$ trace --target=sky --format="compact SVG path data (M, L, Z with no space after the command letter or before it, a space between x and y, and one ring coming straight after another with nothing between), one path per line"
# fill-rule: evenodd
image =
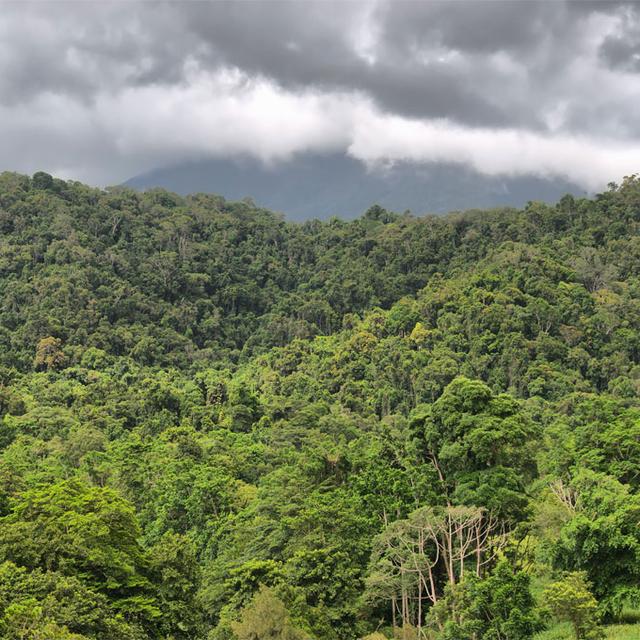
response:
M0 0L0 169L31 173L38 170L99 185L114 184L156 167L205 158L253 156L270 165L306 153L345 153L372 167L400 162L461 164L487 175L561 177L594 192L640 169L640 4L627 2L479 1L402 2L398 0L262 2L9 2Z

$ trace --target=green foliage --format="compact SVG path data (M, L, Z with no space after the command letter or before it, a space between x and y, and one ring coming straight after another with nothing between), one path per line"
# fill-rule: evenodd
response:
M126 593L145 584L136 572L143 562L143 553L136 539L140 533L133 509L111 490L86 486L74 480L63 482L40 489L29 489L14 501L11 512L0 521L0 552L4 558L31 569L39 568L70 574L80 574L93 586L106 592Z
M39 341L36 348L36 354L34 360L34 366L37 370L41 369L48 370L63 368L65 357L61 349L61 342L58 338L50 337L46 337Z
M0 637L13 640L85 640L85 636L72 633L65 627L59 625L54 621L45 617L42 609L33 598L18 604L12 604L5 610L3 619L0 623L2 633Z
M154 587L154 595L161 614L158 626L162 637L169 637L173 640L187 640L198 636L202 633L204 626L203 616L197 601L197 595L200 584L200 572L193 546L187 539L180 535L167 533L148 551L147 558L149 565L149 578Z
M240 620L231 624L232 630L238 640L268 640L276 638L283 640L304 640L310 637L303 630L296 627L292 622L284 604L268 587L262 586L247 607L242 610Z
M554 616L561 621L566 621L571 624L576 640L598 640L605 637L602 629L599 625L600 617L596 600L590 591L588 582L584 573L578 572L568 573L562 580L550 584L545 590L543 596L545 605Z
M4 615L6 624L10 624L8 619L20 614L11 624L26 624L29 629L42 625L47 628L54 625L63 629L70 629L83 637L116 640L145 636L144 630L132 620L127 621L121 612L108 597L89 586L76 576L66 576L58 572L38 570L29 571L10 562L5 562L0 565L0 614ZM13 637L9 631L8 637Z
M534 424L513 398L505 394L494 395L486 384L459 376L447 386L439 399L432 406L419 406L414 413L414 428L423 430L425 458L433 463L447 500L483 506L493 513L512 520L520 519L526 506L523 488L525 483L533 477L535 472L534 454L537 432Z
M251 204L203 194L183 198L156 188L143 194L121 187L99 190L39 173L31 177L5 173L0 176L0 616L4 637L86 638L92 640L231 640L233 623L275 634L349 640L375 632L406 639L430 633L482 640L529 638L537 626L527 575L548 579L559 571L584 572L603 615L612 619L640 598L640 446L640 181L633 176L592 199L565 197L556 207L534 202L520 211L509 209L418 218L373 207L359 220L292 224ZM434 551L449 539L465 552ZM431 578L434 584L429 596L416 577ZM480 530L482 544L469 541Z
M436 638L444 640L499 640L505 638L512 640L530 640L543 626L530 591L528 576L522 572L514 571L506 561L501 561L489 576L480 580L473 576L454 587L449 587L444 598L431 609L428 622L433 629Z
M640 496L631 493L629 487L606 475L586 470L577 472L571 486L575 494L575 507L560 531L557 540L552 543L553 561L559 569L585 571L593 587L594 593L599 600L605 613L610 616L619 613L628 600L637 601L640 597L638 582L640 575L640 532L637 525L640 520Z

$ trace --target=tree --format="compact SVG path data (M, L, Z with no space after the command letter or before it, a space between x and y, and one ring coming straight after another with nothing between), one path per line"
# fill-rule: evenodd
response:
M451 506L437 509L423 507L410 514L407 519L392 522L375 541L366 585L365 600L372 602L386 600L391 604L391 623L396 627L398 614L402 628L413 626L421 633L428 605L436 605L447 590L453 590L471 574L481 578L485 568L494 558L506 539L498 521L481 508L461 506L457 507Z
M594 292L607 286L617 277L617 270L613 265L604 263L601 256L595 247L584 247L575 261L575 266L578 278L586 286L589 291Z
M604 638L604 632L599 625L600 615L597 601L591 592L589 583L584 572L570 572L562 579L549 585L543 592L543 603L556 618L561 621L566 621L571 624L576 640L599 640Z
M148 554L149 570L161 615L159 622L162 633L174 640L188 640L198 636L203 626L201 611L196 600L196 596L200 583L200 573L193 547L185 537L177 534L165 534L155 546L151 548Z
M33 174L32 179L32 184L35 189L39 189L44 190L51 189L54 183L53 177L49 174L45 172L40 171Z
M79 570L97 586L109 590L123 588L136 583L135 570L142 565L142 550L137 540L140 533L133 509L112 490L86 486L76 480L69 480L40 489L28 490L15 501L11 513L0 520L0 550L5 557L27 567L69 571Z
M533 453L539 430L522 409L518 401L506 394L494 395L489 387L480 381L459 377L448 385L438 400L431 405L422 405L413 412L412 424L417 436L422 437L423 455L437 473L444 498L449 504L462 503L484 507L504 521L514 521L522 517L527 505L523 490L523 481L535 475L535 465Z
M147 628L150 636L154 637L157 622L162 615L147 574L147 560L139 543L140 530L132 507L112 490L87 486L77 480L69 480L40 488L27 490L14 500L10 514L0 518L0 559L9 561L33 571L53 571L65 576L79 576L86 587L107 597L110 604L125 619Z
M250 603L242 610L239 621L231 624L232 629L238 640L305 640L309 638L308 634L292 623L290 616L284 604L269 587L261 586L259 590Z
M4 640L89 640L86 636L70 632L67 627L59 625L53 620L45 616L42 608L35 599L31 598L22 602L12 604L5 610L4 615L0 620L0 637Z
M64 365L66 358L61 348L62 342L59 338L50 336L41 339L38 343L34 360L34 366L36 370L55 370L60 368Z
M530 579L524 572L514 570L506 560L501 560L492 573L482 580L473 574L457 585L448 585L445 595L429 612L428 621L439 640L476 640L480 637L484 640L530 640L543 626L535 606L535 602L529 587Z
M629 487L604 474L584 469L576 473L569 486L571 500L574 506L568 505L568 513L556 539L550 543L552 562L557 569L567 571L584 571L605 615L611 617L618 613L627 601L640 599L640 530L637 525L640 520L640 496L631 493Z
M0 619L8 623L7 618L13 618L11 625L34 629L42 627L48 628L55 624L60 634L64 632L59 629L66 629L83 637L105 640L119 640L138 637L145 632L137 625L137 621L127 622L118 608L113 606L108 597L89 586L76 576L66 576L54 571L30 570L10 562L5 562L0 565ZM12 640L16 637L16 633L8 635Z

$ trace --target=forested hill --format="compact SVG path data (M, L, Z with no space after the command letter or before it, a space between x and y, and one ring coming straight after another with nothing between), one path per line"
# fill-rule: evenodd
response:
M640 626L618 626L640 602L640 184L633 176L591 200L564 196L556 206L533 202L526 207L417 218L373 206L359 220L292 223L250 204L208 195L179 196L165 191L99 190L39 173L30 178L5 172L0 180L0 638L63 640L260 640L264 638L335 640L402 638L406 640L514 640L604 637L637 638Z
M178 196L159 189L140 194L122 187L102 191L36 174L35 178L5 173L0 178L0 229L2 236L0 270L3 304L0 321L2 353L5 364L21 369L30 368L37 340L50 335L60 339L70 354L93 346L116 356L130 356L142 364L186 365L202 359L208 367L213 362L289 342L292 338L331 333L341 328L345 313L359 313L376 306L387 308L404 295L416 293L437 273L447 276L463 271L507 241L522 242L578 259L581 246L609 251L612 240L633 241L636 223L622 201L630 196L611 191L594 202L567 197L555 208L534 202L522 212L511 209L421 218L393 214L374 206L358 221L312 221L299 225L284 222L274 214L242 202L229 203L213 195Z

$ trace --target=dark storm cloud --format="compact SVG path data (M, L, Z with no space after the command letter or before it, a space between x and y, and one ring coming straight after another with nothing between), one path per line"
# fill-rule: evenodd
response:
M409 55L413 49L429 47L435 42L450 49L485 54L501 50L521 52L535 48L547 29L545 25L554 24L550 19L556 19L565 13L565 8L561 3L509 1L485 3L478 2L456 3L447 2L409 3L403 6L403 10L397 10L397 5L387 4L379 11L385 40L389 49L402 50Z
M171 83L181 80L183 53L175 48L175 29L170 25L176 10L161 5L124 3L54 2L12 2L3 5L0 20L0 99L3 102L25 102L46 91L70 95L88 101L98 92L104 89L117 89L123 85L150 82L160 79Z
M368 147L399 150L385 135L400 128L399 117L422 123L425 140L413 156L429 158L435 153L425 132L437 119L445 119L455 140L460 127L479 130L538 136L541 149L553 135L633 141L640 136L640 113L636 107L640 94L640 31L637 4L630 2L483 1L479 0L415 2L383 0L354 2L266 1L254 2L4 2L0 18L0 134L21 148L4 150L3 164L18 158L27 167L40 144L43 156L59 157L64 171L87 166L99 180L189 155L253 153L264 159L279 158L300 150L339 148L371 158ZM385 144L364 143L362 121L378 125ZM476 152L451 143L464 163ZM292 124L282 131L280 114Z
M245 3L224 3L212 11L209 4L196 4L185 13L190 32L206 45L200 54L205 64L225 63L274 78L285 87L314 86L327 89L357 89L368 93L385 109L411 116L448 117L472 124L505 125L532 119L530 114L516 111L484 94L488 79L500 74L487 57L507 49L521 56L534 46L544 28L545 17L564 17L564 7L546 2L444 2L426 3L397 1L367 5L352 3L273 3L253 4L248 12ZM376 41L369 60L355 47L359 29L365 31L369 27ZM458 53L457 61L442 60L442 54L451 51ZM503 91L508 94L508 77L504 77Z
M621 24L617 32L606 37L600 48L600 53L603 60L613 68L631 72L640 72L640 10L637 4L633 4L626 7L621 13Z
M382 106L391 111L412 115L446 116L490 124L504 122L505 114L488 103L470 86L468 70L449 68L439 62L415 61L415 53L405 51L402 39L386 41L373 63L358 51L358 36L366 38L366 33L358 34L358 30L376 29L381 17L374 6L354 3L252 3L248 12L244 3L225 3L212 10L210 4L193 5L185 15L189 31L203 46L197 55L204 65L226 64L273 78L284 87L295 89L311 86L322 89L360 90L368 93ZM392 16L401 11L411 19L419 4L411 3L404 6L394 5Z
M544 127L538 111L538 98L551 86L565 65L577 54L584 21L595 14L623 13L629 3L605 2L563 2L508 0L489 2L474 1L402 2L398 0L368 4L333 2L222 3L215 5L194 2L183 14L188 33L203 45L196 55L205 65L228 64L273 78L286 87L298 88L311 85L322 88L358 89L371 95L383 109L414 117L448 117L472 125L498 126L521 125ZM526 70L528 95L520 100L511 74L494 63L496 55L504 55ZM353 38L366 23L374 31L373 62L360 55ZM500 92L500 97L487 92L487 87ZM446 52L456 54L455 59L447 60Z
M25 100L44 90L65 92L86 100L102 88L157 83L173 84L182 80L185 62L192 59L208 70L224 65L237 67L251 74L263 74L288 88L355 89L369 93L384 109L415 117L450 117L466 123L484 125L539 124L533 102L528 110L513 109L510 75L492 64L491 56L505 52L517 63L528 66L532 76L539 62L531 54L543 44L552 48L557 37L571 38L576 30L575 12L558 2L400 2L377 3L312 2L128 3L105 4L81 3L41 3L11 7L19 28L2 36L13 53L0 62L0 96L4 102ZM358 49L357 37L365 38L369 27L375 40L369 61ZM503 93L501 101L485 92L492 84ZM446 52L455 52L456 59L446 60ZM557 48L565 55L572 55L561 46ZM563 61L554 58L553 64L561 66Z

